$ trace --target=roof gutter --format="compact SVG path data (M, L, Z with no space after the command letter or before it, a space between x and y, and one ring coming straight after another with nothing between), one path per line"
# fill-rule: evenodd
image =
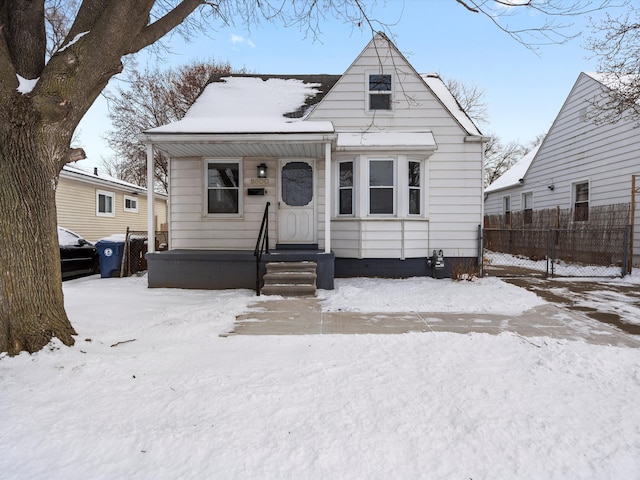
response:
M204 144L209 143L224 143L233 144L256 143L281 143L284 141L295 143L321 143L332 142L337 139L337 134L333 132L280 133L272 132L264 133L245 133L231 134L227 133L215 134L205 133L201 134L193 133L171 133L155 134L143 133L137 138L142 142L146 144L150 143L157 144L194 143Z

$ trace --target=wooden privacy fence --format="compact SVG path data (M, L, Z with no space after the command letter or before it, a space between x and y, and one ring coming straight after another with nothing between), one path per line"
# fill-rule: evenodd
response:
M544 276L621 276L629 272L629 251L630 227L603 229L559 229L537 230L511 229L484 229L483 234L484 249L483 254L483 269L485 273L501 276L539 275Z
M579 212L579 216L571 209L555 209L512 212L507 215L493 215L485 217L485 227L483 231L483 269L486 274L503 275L584 276L620 276L630 272L631 265L630 254L631 228L629 223L631 207L628 203L591 208L586 212Z

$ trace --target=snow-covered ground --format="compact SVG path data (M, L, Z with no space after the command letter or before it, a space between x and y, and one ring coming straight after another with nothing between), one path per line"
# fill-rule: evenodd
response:
M576 479L640 478L640 412L635 403L640 394L640 350L540 337L535 344L515 335L416 333L398 335L218 336L232 328L235 315L243 313L255 298L251 290L197 291L146 289L146 278L104 279L95 276L64 283L67 310L78 333L75 347L66 348L55 342L38 354L0 357L0 474L3 479L174 479L178 478L255 479L452 479ZM363 311L416 310L515 313L541 302L531 293L495 279L456 283L434 279L380 280L339 280L335 291L320 293L326 309Z

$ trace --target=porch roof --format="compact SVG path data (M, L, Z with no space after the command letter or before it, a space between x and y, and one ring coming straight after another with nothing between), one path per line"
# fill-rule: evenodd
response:
M318 158L324 156L325 143L335 142L336 135L331 132L320 133L304 133L286 134L282 133L230 134L145 134L140 137L143 142L153 144L154 148L163 152L173 158L200 157L275 157L284 158L293 157Z

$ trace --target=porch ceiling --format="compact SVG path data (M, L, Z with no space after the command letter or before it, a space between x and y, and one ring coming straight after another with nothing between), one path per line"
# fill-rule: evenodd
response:
M253 135L218 138L207 137L182 139L178 138L160 138L153 136L144 136L143 141L147 143L152 143L155 148L174 158L199 157L275 157L282 158L297 157L316 158L323 157L326 142L334 141L335 135L301 135L276 138L257 138Z

